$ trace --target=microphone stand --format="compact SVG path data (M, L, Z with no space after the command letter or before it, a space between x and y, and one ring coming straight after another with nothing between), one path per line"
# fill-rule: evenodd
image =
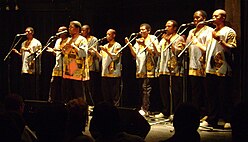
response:
M35 61L43 52L51 43L55 41L56 37L57 36L51 36L42 50L39 52L37 54L33 59Z
M9 56L14 48L18 45L22 38L22 35L20 39L19 37L19 39L14 45L14 41L15 41L17 36L16 35L12 43L10 50L6 56L5 55L4 61L6 61L6 60Z
M178 55L177 57L180 58L183 53L185 53L184 56L185 54L184 59L185 59L184 62L184 67L183 82L183 101L186 101L187 99L187 90L188 78L187 80L188 74L188 57L187 50L192 43L193 43L194 39L191 39L191 40ZM201 29L198 34L197 36L195 32L196 30L194 32L194 36L198 37L202 31L202 29ZM197 29L200 24L199 22L198 24L197 24L195 29Z
M188 48L193 42L193 38L184 48L178 55L178 59L186 50L187 48L188 50ZM195 35L196 34L194 30L194 35L194 36L198 37L202 31L201 29L198 35ZM197 29L200 24L198 23L195 29Z
M162 31L157 37L157 38L156 38L151 42L149 43L151 44L146 45L146 47L140 52L138 53L140 54L144 52L154 41L164 33ZM155 36L157 32L158 34L158 29L154 34Z
M99 39L93 43L88 49L89 51L92 47L93 49L95 45L96 46L98 43L104 41L101 39Z
M117 51L116 55L117 55L124 49L134 40L139 36L137 35L135 35L129 42L124 45L121 49Z
M37 52L36 51L37 55L35 54L33 60L31 60L35 62L35 85L37 85L37 81L39 77L38 75L40 71L40 66L39 68L40 62L38 59L39 63L38 61L38 68L36 64L36 60L39 56L40 58L40 56L43 52L51 43L55 41L56 37L57 36L51 36L44 47L40 52L38 52L39 50ZM37 90L38 92L38 88L37 87L39 86L35 86L35 93L36 91L35 95L39 94L38 93ZM38 98L39 98L39 96L35 96ZM38 70L38 74L37 72Z
M179 33L178 33L181 27L182 26L180 26L177 32L178 34L178 35L166 48L162 51L166 51L169 47L170 49L171 44L172 45L183 33L189 28L187 27Z
M5 57L4 60L5 61L8 59L10 59L10 55L12 51L19 43L23 37L21 36L15 44L15 42L17 35L16 35L11 45L11 47L9 51ZM8 63L8 77L7 75L8 83L8 94L12 93L11 92L10 85L10 63Z
M187 100L187 90L188 78L187 80L188 74L188 56L187 52L186 52L185 52L187 48L189 47L192 42L191 40L190 44L187 45L183 50L184 51L181 51L177 57L179 57L177 58L181 57L182 53L184 53L185 51L183 63L184 70L183 77L183 102L186 102ZM184 28L178 35L179 35L176 39L184 33L188 28L189 27ZM179 32L181 27L183 26L181 25L178 30L177 32Z

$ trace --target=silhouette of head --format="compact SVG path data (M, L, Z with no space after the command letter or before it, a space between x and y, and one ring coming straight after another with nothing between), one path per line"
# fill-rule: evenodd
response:
M176 111L175 112L173 123L174 128L176 133L179 132L184 132L182 133L188 132L197 131L198 127L199 127L200 119L200 114L198 110L192 105L188 104L185 103L185 104L180 105Z
M104 102L102 103L100 103L94 107L92 119L94 121L96 129L102 134L111 134L116 133L120 131L120 118L118 110L116 107L108 103Z

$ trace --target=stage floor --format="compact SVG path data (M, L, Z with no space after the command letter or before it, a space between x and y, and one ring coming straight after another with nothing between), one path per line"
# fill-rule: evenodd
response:
M172 136L174 132L173 130L174 130L173 126L171 122L165 122L165 120L163 119L147 119L147 120L151 126L151 129L145 139L146 142L160 142L158 141L167 139ZM201 138L201 142L232 142L231 137L231 130L219 129L215 129L211 130L199 127L198 131L200 134ZM89 135L91 135L90 134L87 126L86 130L86 134Z

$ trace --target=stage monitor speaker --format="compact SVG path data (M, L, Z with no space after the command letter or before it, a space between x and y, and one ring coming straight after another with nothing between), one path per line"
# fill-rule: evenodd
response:
M46 101L30 100L24 100L25 104L25 106L24 117L29 127L34 131L35 131L39 140L43 142L52 141L61 141L63 137L65 128L65 124L67 117L67 113L65 105L60 103L50 103Z
M126 133L132 134L140 136L143 138L145 138L149 132L151 127L150 125L145 118L141 115L139 113L136 109L132 108L128 108L120 107L118 108L120 116L122 123L122 127Z

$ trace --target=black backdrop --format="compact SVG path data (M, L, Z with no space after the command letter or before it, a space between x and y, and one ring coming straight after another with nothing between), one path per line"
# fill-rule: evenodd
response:
M207 11L209 20L214 10L218 8L223 8L223 0L210 1L200 0L149 0L151 1L143 0L74 0L19 0L20 11L16 11L12 10L8 11L0 10L0 31L1 35L0 42L0 63L1 67L0 74L0 91L1 99L10 92L15 93L19 93L21 59L15 55L11 55L9 59L4 62L3 60L10 48L14 38L17 33L23 33L27 26L32 26L35 30L35 37L40 40L44 46L50 36L54 35L59 27L62 25L68 26L70 20L77 20L84 24L89 24L92 29L92 34L99 38L101 38L105 36L107 29L112 28L116 29L117 33L117 38L115 39L124 46L124 38L134 32L139 32L139 25L144 22L149 23L152 27L152 34L158 29L164 28L165 22L170 19L176 20L179 24L191 22L194 11L201 9ZM123 52L123 97L124 104L128 105L132 105L138 90L135 87L135 62L132 58L128 49L124 49ZM48 53L44 52L42 59L41 92L41 100L47 100L52 68L54 64L54 57ZM247 70L247 64L239 62L239 58L243 60L247 59L247 50L241 45L246 45L245 38L247 38L245 33L242 33L243 39L240 45L242 53L238 59L238 68L244 71ZM240 71L236 76L238 82L236 90L238 94L247 92L245 88L247 81L241 77L246 77L245 73ZM242 3L242 15L247 12L246 6L247 2L244 0ZM242 28L247 30L247 24L242 24ZM246 19L247 15L242 20ZM19 49L20 45L16 47Z

